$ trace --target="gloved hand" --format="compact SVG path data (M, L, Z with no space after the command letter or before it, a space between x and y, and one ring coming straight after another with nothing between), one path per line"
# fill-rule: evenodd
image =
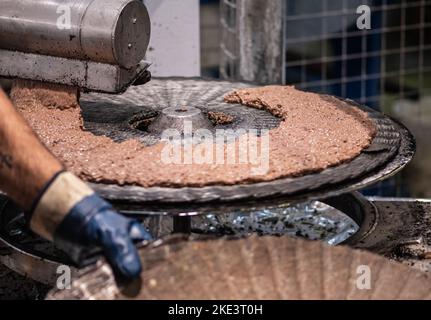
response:
M58 247L64 251L78 264L82 258L83 248L95 246L101 249L116 274L127 280L138 277L142 269L140 259L134 241L152 240L151 236L139 222L127 218L115 212L111 205L97 195L83 182L69 172L60 172L47 185L35 203L30 219L30 226L32 230L55 243Z

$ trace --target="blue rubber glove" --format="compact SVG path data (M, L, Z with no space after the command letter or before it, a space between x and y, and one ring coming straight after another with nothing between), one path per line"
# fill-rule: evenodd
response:
M102 249L105 256L112 267L115 273L127 279L137 278L142 270L139 256L136 248L134 242L148 240L152 240L152 237L139 222L127 218L115 212L110 204L95 194L85 198L75 205L58 227L54 235L54 243L61 249L67 253L74 261L79 262L81 259L81 247L97 246Z
M97 247L101 250L117 275L126 280L132 279L139 276L142 269L140 259L134 243L140 241L153 239L151 236L139 222L125 217L117 213L110 204L98 196L82 181L68 172L62 172L52 179L42 193L36 204L31 217L30 226L34 231L51 240L62 250L69 255L75 263L80 264L89 248Z

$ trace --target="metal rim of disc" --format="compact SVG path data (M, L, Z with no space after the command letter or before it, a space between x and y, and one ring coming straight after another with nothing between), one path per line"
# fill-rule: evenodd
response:
M271 204L305 201L342 194L360 189L382 180L398 172L412 159L415 151L415 141L408 129L396 121L372 109L350 100L345 100L352 106L367 112L376 125L378 132L369 148L370 152L364 151L357 157L346 163L326 169L320 172L293 178L282 178L267 182L229 186L225 185L211 185L199 188L193 187L183 187L179 188L159 187L122 186L96 183L90 185L105 198L123 209L129 208L139 214L138 208L146 207L145 213L156 211L159 215L162 211L171 214L196 214L196 211L214 210L214 203L217 203L217 209L223 210L238 206L267 206ZM252 87L252 84L212 80L203 80L199 78L162 78L153 80L159 85L164 82L180 86L185 83L181 89L186 91L187 85L194 86L203 83L213 87L218 83L223 87L226 93L238 88ZM147 84L135 90L130 100L139 100L139 95L144 95ZM96 98L101 95L93 94L92 99Z

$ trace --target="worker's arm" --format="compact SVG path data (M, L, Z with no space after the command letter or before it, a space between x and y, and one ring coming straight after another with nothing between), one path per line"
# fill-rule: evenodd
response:
M28 213L31 229L43 237L53 241L76 261L79 255L79 248L92 245L102 248L106 257L118 274L128 278L132 278L139 275L141 268L140 259L132 241L139 240L146 240L151 237L138 222L126 218L116 213L110 205L96 194L83 182L72 174L64 170L61 164L43 145L26 122L17 111L4 92L0 89L0 190L5 192Z
M14 107L4 92L0 88L0 189L5 192L25 210L30 210L32 203L49 179L62 169L60 162L51 155L48 150L44 147L24 120Z

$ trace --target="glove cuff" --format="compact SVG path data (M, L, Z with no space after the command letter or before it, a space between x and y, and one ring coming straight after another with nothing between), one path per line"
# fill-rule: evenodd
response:
M30 224L30 228L41 236L52 241L57 228L75 205L85 198L94 194L94 191L81 180L71 173L69 172L60 172L54 176L52 180L48 183L34 207L31 215Z
M29 225L31 219L36 208L39 203L40 200L47 190L60 174L62 174L67 171L65 170L60 170L60 171L53 175L49 180L43 187L39 192L35 199L33 199L33 201L31 205L29 210L25 212L25 215Z

